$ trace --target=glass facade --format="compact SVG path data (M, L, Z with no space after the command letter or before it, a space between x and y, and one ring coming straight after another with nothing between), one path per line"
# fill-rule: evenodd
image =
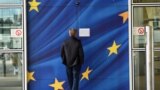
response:
M23 47L22 48L23 41L23 37L16 37L11 33L13 29L14 30L22 29L22 8L17 8L11 7L13 8L2 7L4 8L0 8L0 50L4 50L0 53L0 77L14 77L14 79L17 74L20 79L22 75L20 75L22 71L20 68L22 67L22 57ZM12 51L16 52L17 50L21 50L22 52L20 53L11 53ZM7 50L7 54L6 52Z
M5 90L11 90L10 88L14 87L13 88L13 90L23 90L24 70L24 33L23 35L24 29L24 21L23 8L24 10L23 0L0 0L0 90L2 89Z
M151 26L153 28L154 46L156 48L160 48L160 37L159 39L160 31L160 11L159 13L160 7L134 7L133 10L134 11L133 20L134 24L133 22L133 27L147 26ZM134 43L133 47L136 48L145 48L146 35L141 36L133 35L133 43ZM133 28L132 30L134 30Z
M15 29L21 29L22 27L22 12L21 8L0 8L0 49L22 49L22 44L23 40L22 37L14 37L12 34L11 36L11 31Z
M134 67L134 78L135 76L134 81L134 86L135 84L134 90L146 90L146 61L145 52L143 51L134 51L133 53L134 57L133 55Z
M153 38L153 42L149 42L152 43L153 43L153 60L151 60L151 61L153 65L151 68L153 71L151 71L152 75L155 75L151 77L155 78L154 79L154 80L152 79L154 83L152 83L151 87L155 88L151 90L160 90L160 53L160 37L159 39L160 31L160 8L159 6L155 6L154 3L157 4L154 2L159 2L160 4L160 0L133 0L133 2L135 2L132 7L133 12L132 13L132 22L133 20L132 27L132 60L134 64L133 70L134 74L134 90L149 90L147 89L146 64L146 43L147 41L146 36L147 38L146 33L145 31L144 35L137 35L133 33L136 32L136 29L133 28L138 27L144 27L149 26L151 31L153 31L153 35L152 33ZM140 5L136 3L142 3L144 5ZM149 52L152 53L152 51ZM153 4L148 4L151 3ZM147 67L149 67L148 65Z
M22 76L22 60L23 62L22 57L22 53L1 53L0 56L0 77L14 77L16 80L16 78L21 80Z
M155 76L154 80L155 86L154 85L155 89L155 90L159 90L160 88L160 51L155 51L154 54L154 76Z

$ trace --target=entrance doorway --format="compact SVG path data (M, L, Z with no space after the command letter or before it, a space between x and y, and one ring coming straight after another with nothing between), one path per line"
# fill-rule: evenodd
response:
M0 0L0 90L25 90L26 84L26 10L26 4L25 0Z
M132 15L132 28L131 51L132 51L131 55L132 71L132 89L135 90L160 90L160 6L157 5L158 1L160 4L160 0L152 0L148 0L145 4L144 1L146 0L133 0L131 11ZM152 2L152 4L148 3L151 2ZM155 2L155 6L154 4Z

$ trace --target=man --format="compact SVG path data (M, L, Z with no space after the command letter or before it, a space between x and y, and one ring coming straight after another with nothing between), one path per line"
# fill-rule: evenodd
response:
M71 29L70 28L69 33L70 38L63 43L61 50L61 55L63 63L66 67L67 75L70 87L71 90L78 90L79 86L79 80L81 65L83 64L84 60L84 55L82 46L81 41L76 38L77 30L75 29Z

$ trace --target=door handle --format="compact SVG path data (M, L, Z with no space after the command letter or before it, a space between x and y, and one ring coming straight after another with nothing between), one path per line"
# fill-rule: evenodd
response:
M146 82L147 86L147 90L154 90L153 79L153 62L152 64L153 60L153 32L151 27L150 26L146 26L145 28L146 32L146 79L147 81Z

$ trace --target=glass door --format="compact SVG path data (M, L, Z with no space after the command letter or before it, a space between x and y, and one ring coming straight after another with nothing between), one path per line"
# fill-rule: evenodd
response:
M132 8L132 59L133 77L133 90L160 90L160 36L160 8L159 6L151 5L133 5Z
M25 32L26 28L25 9L23 0L0 0L0 90L25 90L25 86L26 68L26 34Z

